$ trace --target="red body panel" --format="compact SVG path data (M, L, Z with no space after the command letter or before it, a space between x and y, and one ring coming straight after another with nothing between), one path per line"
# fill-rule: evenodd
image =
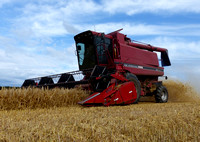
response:
M130 42L130 39L126 37L127 36L118 32L113 32L115 33L111 33L114 39L116 38L114 45L118 51L119 52L117 56L114 60L114 63L117 64L122 64L124 70L126 70L136 75L145 75L156 76L160 76L164 75L164 68L160 67L159 66L158 58L156 53L152 52L155 51L160 51L158 52L165 51L167 49L155 47L148 45L139 44Z
M102 105L107 106L114 105L129 104L134 103L137 98L137 95L135 87L133 82L126 82L117 86L115 86L115 84L110 85L109 87L102 92L101 93L99 92L93 94L83 101L79 102L79 104L87 106Z
M106 106L113 105L128 104L134 103L137 98L137 95L135 87L133 82L126 82L122 84L121 85L117 90L111 97L111 95L105 98L105 102L104 105Z
M157 54L153 52L139 49L139 48L132 47L128 45L122 44L120 44L120 49L121 61L125 63L125 62L127 63L139 65L146 66L152 66L157 67L159 66Z

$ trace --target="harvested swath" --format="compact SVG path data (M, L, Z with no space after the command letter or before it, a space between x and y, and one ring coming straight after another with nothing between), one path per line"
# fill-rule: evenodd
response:
M169 95L169 102L200 102L200 93L198 93L189 83L185 83L175 80L177 81L170 80L169 81L165 81L163 84L167 87Z
M113 142L117 141L134 142L165 142L163 141L172 142L198 142L200 139L200 103L187 102L181 103L165 103L161 104L153 103L140 103L136 105L105 107L92 107L88 108L75 106L54 108L46 109L22 110L0 111L0 141L9 141L13 142L18 141L50 141L95 142Z
M3 88L0 92L0 110L22 109L26 109L28 108L30 109L41 108L60 107L65 106L74 105L78 102L86 98L89 94L85 91L75 88L77 89L66 89L62 88L48 89L43 89L33 88L21 89L17 88L7 89Z

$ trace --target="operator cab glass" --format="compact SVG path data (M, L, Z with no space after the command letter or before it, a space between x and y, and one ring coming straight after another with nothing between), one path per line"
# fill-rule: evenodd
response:
M95 46L96 44L97 59L99 64L108 64L108 57L109 59L112 55L112 48L111 39L107 38L101 39L104 37L97 36L95 36L94 41Z
M96 65L105 65L105 67L108 63L108 58L111 58L112 56L112 43L111 39L105 37L100 35L94 35L91 31L87 31L77 35L74 37L76 42L77 55L78 59L79 69L81 70L93 68Z
M85 44L83 43L78 43L77 46L77 52L79 57L79 61L78 61L80 65L83 65L83 62L85 50Z

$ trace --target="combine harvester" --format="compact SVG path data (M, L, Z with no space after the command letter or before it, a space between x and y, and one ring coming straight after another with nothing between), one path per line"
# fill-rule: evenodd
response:
M130 104L138 102L141 96L155 96L156 103L164 103L168 101L168 92L166 88L162 85L162 81L158 81L158 77L163 76L164 74L164 66L170 66L171 64L168 55L168 50L163 48L155 47L148 44L143 44L136 42L132 42L130 38L119 32L123 29L107 34L90 31L86 31L79 34L74 37L76 44L76 49L79 67L79 71L70 72L42 77L29 79L25 80L22 87L30 87L28 86L43 88L41 87L46 87L51 88L58 87L73 88L77 86L82 86L82 88L90 90L93 93L88 98L78 103L81 105L88 106L105 105L103 106L117 105ZM159 61L157 55L158 54L153 51L160 52L161 56L161 66L159 66ZM80 74L83 76L80 80L76 80L76 75Z

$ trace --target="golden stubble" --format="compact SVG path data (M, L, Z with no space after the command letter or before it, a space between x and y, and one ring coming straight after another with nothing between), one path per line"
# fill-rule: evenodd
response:
M140 102L136 104L124 106L102 107L86 107L78 106L77 102L84 99L89 95L86 92L79 89L74 89L70 90L66 89L54 89L50 90L42 89L4 89L0 91L1 104L0 117L0 141L79 141L83 142L122 141L140 141L144 142L157 141L200 141L200 102L198 99L198 95L190 85L175 81L168 81L163 84L168 88L169 96L169 102L162 104L153 102Z
M142 142L151 141L200 141L200 103L194 103L188 102L186 103L167 103L163 104L149 103L142 103L125 106L103 107L84 107L78 106L58 107L46 109L33 109L0 111L0 141L81 141L85 142L92 141L90 142L115 141L144 141Z

